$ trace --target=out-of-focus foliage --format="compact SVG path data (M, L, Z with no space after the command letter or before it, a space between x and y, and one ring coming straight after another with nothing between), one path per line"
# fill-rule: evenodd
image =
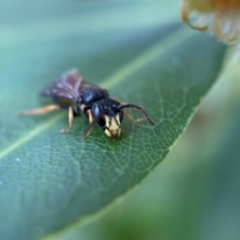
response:
M221 67L225 47L208 36L195 33L183 27L177 20L177 5L172 2L113 1L99 2L50 1L30 2L26 0L11 2L2 0L0 11L0 80L1 88L0 101L5 103L1 106L0 139L0 235L2 239L34 239L62 229L73 222L83 222L91 213L92 219L95 213L107 206L140 182L167 154L174 143L187 125L195 109L214 82ZM111 95L123 101L143 105L156 122L156 126L152 128L146 124L137 125L125 120L122 127L123 133L120 139L115 141L109 140L97 127L86 141L81 140L82 130L87 123L84 118L76 119L73 131L70 135L60 135L58 131L67 125L67 114L59 113L30 118L20 118L16 116L19 110L33 108L45 105L52 101L39 99L38 93L45 85L65 71L74 67L79 67L85 79L108 89Z

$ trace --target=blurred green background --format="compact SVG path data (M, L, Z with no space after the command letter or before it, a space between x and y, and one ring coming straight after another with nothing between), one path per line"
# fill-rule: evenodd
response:
M86 221L67 227L65 230L41 239L69 239L118 240L122 239L141 240L224 240L228 239L235 240L240 239L240 140L240 113L239 56L234 49L229 49L221 74L218 80L201 105L185 132L177 142L168 156L141 184L130 193L126 199L120 200L101 214L93 221ZM81 2L76 1L50 0L32 1L28 0L16 1L1 0L0 7L0 53L1 77L8 79L8 72L12 70L8 62L13 62L17 55L21 56L23 46L28 46L28 51L42 56L41 62L47 62L39 70L37 61L33 63L31 71L42 73L51 63L41 51L41 44L44 45L44 40L48 41L48 47L54 48L54 39L67 39L69 34L74 43L73 36L81 36L85 46L89 44L94 45L94 41L101 41L101 39L92 39L90 43L88 36L99 31L103 35L102 48L111 46L111 39L106 42L104 33L112 31L114 36L114 30L128 29L129 33L138 26L139 32L146 30L154 30L157 26L179 21L179 1L160 1L155 0L129 1L117 0ZM89 79L96 79L96 74L92 70L99 71L99 77L111 74L100 66L89 66L88 62L81 59L81 65ZM58 68L62 63L63 69L74 67L70 58L62 60L60 52L54 61L59 62ZM101 53L101 48L81 49L94 57L96 52ZM15 68L16 72L21 73L21 68L27 68L28 66L21 65ZM109 22L109 13L115 16L116 22ZM128 3L128 8L122 7L123 2ZM52 69L56 76L60 69ZM8 52L10 48L15 50L14 54ZM162 15L157 14L160 7ZM38 48L33 47L38 43Z

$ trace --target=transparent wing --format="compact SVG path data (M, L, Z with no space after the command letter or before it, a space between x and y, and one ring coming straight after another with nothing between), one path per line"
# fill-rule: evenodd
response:
M42 96L52 97L57 98L61 98L73 101L77 98L80 89L82 84L83 84L83 78L79 72L78 70L74 69L65 74L58 79L58 80L54 82L50 85L45 88L41 93Z

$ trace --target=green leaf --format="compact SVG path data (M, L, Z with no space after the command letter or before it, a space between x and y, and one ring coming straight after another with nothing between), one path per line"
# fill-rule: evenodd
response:
M163 164L159 165L144 181L139 188L124 201L114 207L111 212L96 221L79 228L75 226L50 238L59 240L76 239L96 239L100 240L123 239L159 239L159 235L163 240L210 239L228 239L232 240L239 239L240 235L239 227L240 217L239 199L240 201L239 188L240 181L239 172L239 147L240 143L239 126L240 111L239 107L240 95L239 81L240 75L239 69L240 63L236 48L230 48L224 60L224 66L217 82L204 100L187 129L167 157Z
M213 83L220 68L224 52L224 47L208 36L199 34L186 29L176 22L167 22L176 13L172 3L115 1L100 3L88 3L57 1L40 1L37 6L26 1L21 1L21 6L12 11L12 4L4 2L3 13L11 11L13 17L9 23L8 14L2 16L0 46L1 55L0 64L0 82L2 91L0 97L2 103L0 129L1 142L0 151L0 233L1 239L33 239L61 229L72 222L81 220L99 211L139 183L167 154L174 143L185 128L196 107ZM122 128L122 135L116 142L108 138L96 127L87 140L83 141L81 137L87 122L84 118L76 119L72 133L63 135L57 131L67 126L67 113L53 113L46 116L39 116L27 118L19 118L16 113L23 109L30 109L50 104L51 100L39 99L38 92L53 79L57 77L63 72L74 67L79 67L86 80L108 89L111 96L125 102L135 103L144 106L157 125L151 128L147 123L136 125L125 119ZM25 15L26 7L31 10L29 16Z
M239 80L240 76L239 68L240 62L236 48L231 48L224 60L224 66L217 82L204 100L194 118L165 161L154 170L144 181L139 188L124 201L103 217L80 228L74 227L51 239L63 240L68 239L96 239L100 240L123 239L159 239L159 235L163 240L210 239L228 239L232 240L239 239L240 235L239 225L240 219L240 209L239 205L240 197L239 191L240 181L239 172L240 168L239 161L240 130L239 126L240 110L239 106L240 96Z

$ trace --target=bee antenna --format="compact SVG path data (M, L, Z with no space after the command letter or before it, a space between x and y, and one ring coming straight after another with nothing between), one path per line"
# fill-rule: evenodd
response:
M145 116L147 121L152 125L156 125L155 124L149 117L146 111L141 107L137 105L133 104L123 104L125 105L121 105L116 109L119 110L126 108L131 108L136 109L142 112L144 116Z

